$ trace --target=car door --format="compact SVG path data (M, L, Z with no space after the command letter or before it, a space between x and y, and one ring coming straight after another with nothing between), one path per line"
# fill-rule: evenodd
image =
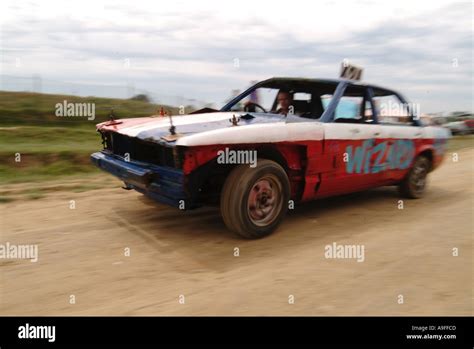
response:
M334 171L321 174L321 184L317 194L318 197L342 194L369 188L377 184L378 175L373 173L374 156L373 151L377 141L381 136L380 125L376 124L368 111L370 102L367 88L359 86L349 86L339 100L331 122L324 123L324 151L327 156L333 155ZM328 102L322 104L328 105Z
M394 92L383 90L374 90L373 101L377 121L380 126L380 137L375 145L379 155L374 161L373 170L378 176L378 181L380 185L387 184L399 181L405 177L409 170L416 153L416 150L423 146L423 128L415 125L406 104Z

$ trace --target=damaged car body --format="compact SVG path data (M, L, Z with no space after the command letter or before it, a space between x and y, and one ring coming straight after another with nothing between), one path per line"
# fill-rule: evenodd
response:
M126 188L135 190L159 202L182 209L191 209L205 205L219 205L226 227L243 237L256 238L266 236L275 230L287 212L290 203L296 203L388 185L397 185L404 196L414 198L421 197L425 188L427 174L441 163L449 133L442 128L421 125L412 109L403 96L392 90L345 79L272 78L258 83L230 101L220 111L209 109L185 115L111 120L97 125L104 147L102 151L92 154L91 159L94 164L122 180ZM257 159L256 166L229 160L233 152L255 152Z

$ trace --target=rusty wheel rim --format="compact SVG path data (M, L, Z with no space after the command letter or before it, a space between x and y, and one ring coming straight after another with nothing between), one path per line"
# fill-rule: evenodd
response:
M274 222L278 216L282 205L282 189L281 185L276 177L272 175L267 175L257 180L253 185L249 193L247 207L247 212L252 223L258 226L266 226Z

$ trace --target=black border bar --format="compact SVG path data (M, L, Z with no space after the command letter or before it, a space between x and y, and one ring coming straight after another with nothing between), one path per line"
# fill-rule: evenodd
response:
M414 347L473 348L473 330L472 317L211 317L99 317L0 317L0 349L20 347L61 347L79 345L86 347L99 344L130 344L135 346L140 343L162 345L166 343L174 344L189 343L208 343L215 342L222 345L237 343L293 343L301 342L311 347L325 347L375 344L379 347ZM55 342L50 342L46 339L18 338L20 326L26 326L27 323L31 331L31 326L55 326ZM455 335L457 339L435 339L431 338L409 339L407 335L450 335Z

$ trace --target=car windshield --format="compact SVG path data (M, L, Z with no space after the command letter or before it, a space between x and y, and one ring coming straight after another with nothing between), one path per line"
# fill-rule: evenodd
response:
M243 111L266 112L277 112L273 109L276 100L279 89L275 88L264 87L260 87L255 89L244 95L231 106L229 110L232 111Z

